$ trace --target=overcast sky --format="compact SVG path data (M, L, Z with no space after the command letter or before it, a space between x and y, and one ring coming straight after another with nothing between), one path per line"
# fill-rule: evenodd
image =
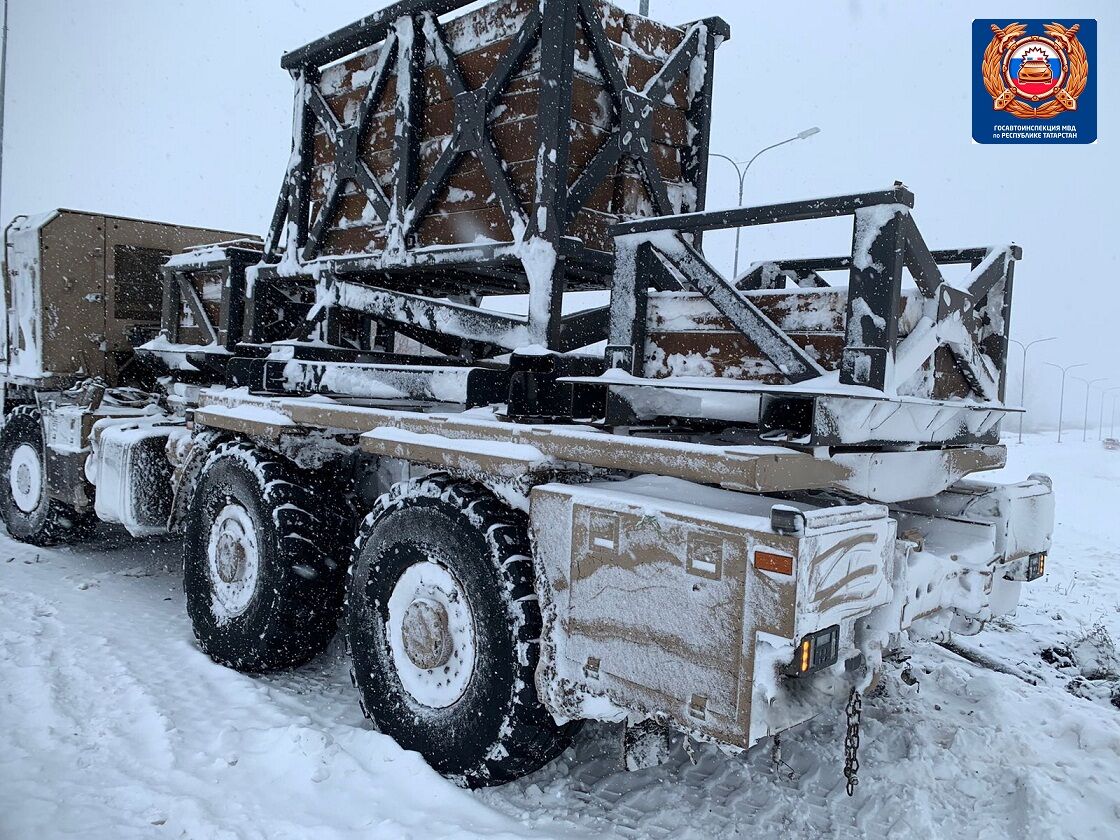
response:
M746 204L763 203L878 188L902 179L916 194L915 218L932 248L1017 241L1026 252L1016 274L1013 335L1023 340L1055 334L1061 339L1035 351L1039 360L1092 362L1083 372L1120 379L1115 347L1120 307L1117 121L1120 8L1111 0L1060 3L1062 18L1091 17L1099 20L1099 142L1089 146L988 146L971 142L971 22L974 17L1054 18L1054 2L897 2L858 0L771 3L740 0L651 0L653 16L676 23L719 14L732 25L732 39L719 51L712 149L744 160L760 148L816 124L822 133L766 153L748 173ZM291 85L279 55L388 3L365 0L10 0L10 36L1 217L63 206L264 234L290 149ZM794 255L821 256L850 250L850 228L837 221L750 231L744 238L743 262ZM713 161L709 207L729 206L737 201L731 166ZM1028 381L1040 410L1058 375L1041 367L1037 382ZM730 267L729 238L709 243L714 258ZM638 0L618 3L636 12Z

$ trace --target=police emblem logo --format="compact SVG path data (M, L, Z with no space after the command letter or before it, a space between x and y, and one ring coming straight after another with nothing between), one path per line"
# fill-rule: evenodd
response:
M1013 23L1002 29L992 23L993 37L984 54L982 72L984 84L993 101L993 106L1021 119L1051 119L1066 111L1074 111L1088 79L1089 65L1086 51L1078 39L1079 23L1067 28L1057 22L1044 25L1045 36L1025 34L1028 28L1020 23Z
M1016 21L978 20L973 21L973 139L983 143L1090 143L1096 140L1096 21L1089 19L1053 21L1020 19Z

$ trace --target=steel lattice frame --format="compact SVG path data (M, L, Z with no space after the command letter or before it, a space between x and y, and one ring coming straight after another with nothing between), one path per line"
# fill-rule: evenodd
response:
M657 213L672 212L668 192L652 155L653 111L698 57L706 60L705 78L690 100L687 115L693 130L682 160L684 175L696 188L696 208L703 208L707 167L714 51L730 33L724 21L715 18L688 25L683 41L641 91L628 86L592 0L544 0L534 5L490 75L480 87L470 89L444 35L439 16L467 4L468 0L403 0L285 56L281 64L292 73L296 88L293 152L266 242L267 261L279 263L283 244L299 265L316 262L320 278L346 270L348 284L368 286L379 303L363 310L373 317L392 321L402 310L426 312L429 321L452 322L451 334L467 342L486 343L498 350L516 348L491 340L493 323L472 308L379 287L378 277L389 271L445 267L503 276L520 273L532 293L549 302L523 319L505 318L506 334L557 350L570 349L573 339L605 337L605 312L589 313L578 322L562 318L560 301L569 275L578 270L601 275L606 288L612 264L568 237L571 223L598 187L623 160L634 161ZM513 243L440 249L437 254L413 247L413 232L460 162L468 154L478 158L515 238ZM488 120L493 106L531 50L540 45L541 84L537 128L535 194L531 208L522 208L498 153ZM569 142L578 20L614 110L611 130L591 162L569 187ZM322 256L322 241L332 225L341 194L353 182L385 227L388 246L383 254L336 258ZM423 108L420 74L429 48L454 98L454 132L427 177L419 181L419 124ZM380 43L371 81L351 123L345 124L334 115L318 87L321 67ZM391 74L396 80L393 189L386 194L359 152L376 105ZM324 129L335 160L317 217L310 218L310 182L316 124ZM558 259L548 276L518 266L535 239L547 244ZM262 265L256 274L264 282L279 271ZM338 292L326 301L328 308L342 303Z
M822 368L741 292L770 281L792 276L799 286L821 286L819 271L849 269L845 343L838 376L840 385L865 387L896 395L933 356L946 347L975 399L989 405L1003 402L1014 266L1022 252L1018 246L930 252L910 213L915 199L906 188L898 184L890 190L774 205L636 221L616 226L616 272L608 362L639 376L645 336L648 278L660 276L663 287L675 284L702 293L729 322L760 349L764 356L793 385L822 377ZM688 237L700 231L844 216L855 217L852 256L767 263L749 273L737 284L710 265ZM926 302L925 314L907 336L898 335L903 270L908 270ZM963 283L948 283L940 266L959 263L971 264L972 270Z

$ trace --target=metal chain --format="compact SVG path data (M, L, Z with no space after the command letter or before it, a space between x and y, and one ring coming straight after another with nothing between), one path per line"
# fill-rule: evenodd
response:
M853 796L855 788L858 784L858 776L859 766L858 751L860 743L860 728L862 708L862 699L860 694L853 686L851 690L846 708L847 726L844 742L845 761L844 766L844 774L846 781L846 789L848 796Z
M783 760L780 734L774 734L773 739L771 753L771 760L774 771L792 781L795 777L795 773L794 768Z

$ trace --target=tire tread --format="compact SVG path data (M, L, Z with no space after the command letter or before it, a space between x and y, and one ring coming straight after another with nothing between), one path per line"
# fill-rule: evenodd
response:
M527 516L522 512L512 509L481 485L443 473L433 473L395 485L379 498L362 523L355 543L354 558L358 556L383 517L416 499L435 498L452 508L482 534L490 548L490 558L503 584L505 606L515 626L514 641L520 670L501 734L481 763L463 775L468 786L479 786L506 783L534 771L559 755L570 742L572 727L557 725L537 697L534 676L538 656L542 622L534 584ZM352 665L351 677L357 686L358 681Z
M199 621L192 621L195 635L203 649L218 662L241 671L256 672L292 667L305 663L326 648L336 632L341 602L342 571L329 550L334 541L323 537L340 534L346 523L345 517L325 504L326 489L308 475L304 481L292 480L294 467L286 461L244 441L233 440L220 443L208 456L200 472L199 486L204 486L206 473L224 460L240 461L257 481L261 511L271 516L276 532L276 567L284 597L279 598L256 648L230 655L208 641ZM190 516L194 518L196 502L192 502ZM311 577L305 576L308 568L316 573ZM198 546L186 546L187 551L198 550Z

